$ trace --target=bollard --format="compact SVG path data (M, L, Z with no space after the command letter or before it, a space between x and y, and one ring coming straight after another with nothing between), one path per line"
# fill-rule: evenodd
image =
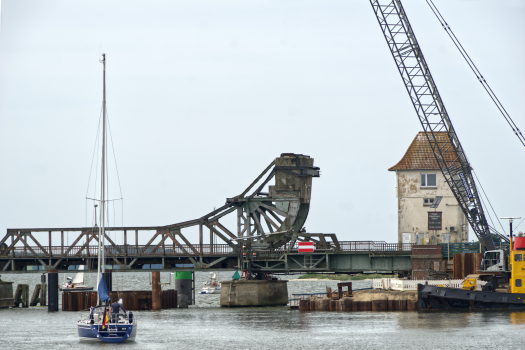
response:
M152 274L152 310L161 310L161 292L160 275L160 271L153 271Z
M59 287L58 276L58 270L48 270L48 312L52 312L59 311L58 306L58 291Z

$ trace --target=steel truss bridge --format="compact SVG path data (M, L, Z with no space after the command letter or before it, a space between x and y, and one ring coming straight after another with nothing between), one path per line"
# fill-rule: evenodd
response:
M108 235L106 249L107 264L119 271L186 270L220 270L247 269L247 265L250 261L254 270L267 273L314 272L354 273L365 271L406 271L410 269L412 244L397 244L369 241L348 241L326 240L330 236L335 238L335 235L319 234L311 234L312 239L316 239L314 253L299 253L297 243L288 243L278 249L245 250L240 254L228 244L191 244L181 235L173 235L169 231L147 227L109 228L109 231L123 232L125 244L115 244ZM10 229L7 236L12 242L21 241L21 246L10 246L0 250L0 269L3 273L40 272L51 269L66 271L79 265L86 265L86 270L96 270L98 245L88 245L90 240L96 240L97 231L67 228L60 231L61 240L60 245L44 246L40 244L37 238L43 236L47 237L56 230L37 229L15 231ZM136 236L140 233L149 232L153 239L159 237L160 243L143 245L127 244L127 236L131 234ZM73 245L64 245L63 234L68 231L78 234Z
M312 178L320 176L319 168L313 166L314 159L302 154L284 153L269 164L259 176L239 195L226 199L225 205L199 218L171 225L148 227L107 227L105 235L105 248L106 264L121 271L146 271L168 269L235 269L266 273L313 272L408 271L410 267L411 244L390 244L383 242L339 242L335 234L305 233L304 225L309 211L311 196ZM58 228L8 229L6 234L0 241L0 272L37 272L50 269L67 270L72 266L85 265L87 270L96 270L99 230L97 226L85 228ZM298 253L298 243L302 241L314 241L315 253ZM198 227L198 243L193 243L181 232L191 227ZM230 214L235 216L236 227L226 227L223 218ZM76 235L72 244L64 244L64 233ZM110 237L117 232L121 233L123 242L118 244ZM209 231L209 243L205 243L204 230ZM138 242L147 240L147 244L139 246ZM274 185L268 184L274 178ZM56 242L59 235L61 243Z

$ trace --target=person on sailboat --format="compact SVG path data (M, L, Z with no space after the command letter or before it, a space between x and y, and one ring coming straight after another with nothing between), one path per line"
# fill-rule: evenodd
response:
M118 322L118 318L119 310L122 309L125 314L126 312L126 311L122 304L118 302L118 298L115 298L114 301L115 302L111 304L111 314L113 322Z

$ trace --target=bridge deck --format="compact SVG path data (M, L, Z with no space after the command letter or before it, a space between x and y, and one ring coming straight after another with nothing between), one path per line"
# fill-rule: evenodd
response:
M412 244L398 244L369 241L341 241L338 248L331 242L325 245L317 244L314 253L299 253L297 243L292 247L284 246L277 250L253 250L251 259L255 268L265 272L345 271L349 272L374 269L372 262L386 259L390 262L381 270L390 271L396 266L393 261L404 261L402 270L408 270ZM106 245L106 262L111 268L128 271L160 270L181 268L198 270L205 269L243 269L243 263L247 262L246 256L237 252L228 244L160 244L154 245ZM25 245L16 247L0 248L0 272L37 272L49 269L67 270L78 265L87 265L87 270L96 269L97 259L97 246L34 246ZM370 262L363 265L363 261ZM353 267L350 260L354 261Z

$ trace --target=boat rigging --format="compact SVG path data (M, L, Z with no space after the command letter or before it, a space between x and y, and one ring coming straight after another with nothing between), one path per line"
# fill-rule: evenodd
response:
M97 254L98 258L97 275L97 293L100 304L95 307L91 308L90 313L84 316L78 323L78 334L81 341L91 340L109 342L114 343L134 340L137 332L137 321L132 312L119 313L122 306L115 299L115 303L108 308L110 302L111 302L104 278L105 258L105 234L107 195L106 172L107 150L106 119L106 59L105 54L102 54L103 74L103 92L102 139L101 172L100 205L100 223L98 233L98 247ZM116 305L116 313L113 305Z

